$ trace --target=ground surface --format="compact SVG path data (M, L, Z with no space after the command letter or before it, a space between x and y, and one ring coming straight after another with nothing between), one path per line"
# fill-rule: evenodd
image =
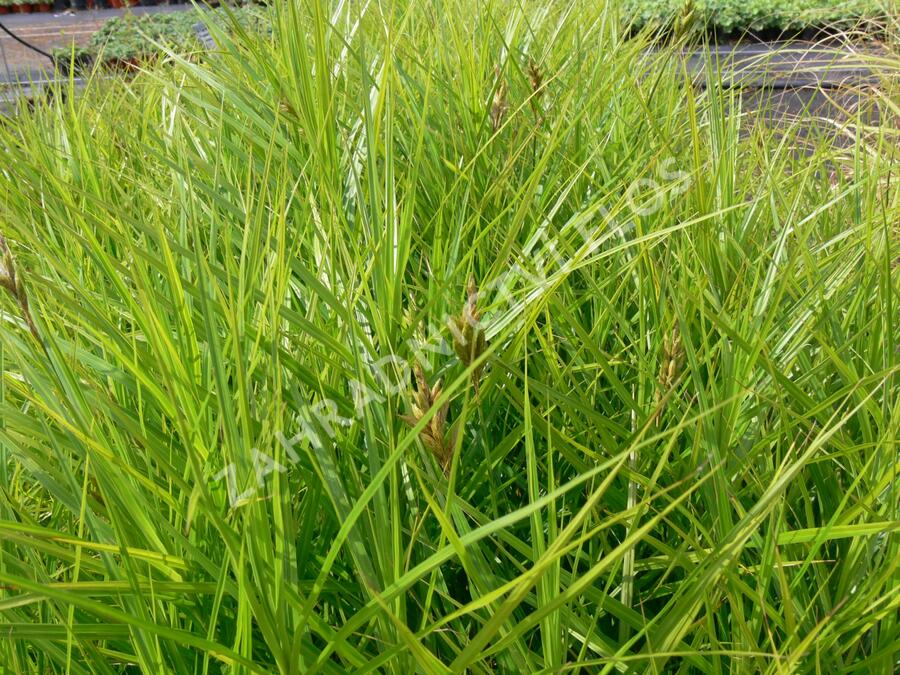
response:
M880 114L869 89L880 82L869 66L871 57L882 52L876 44L854 46L796 41L776 43L729 45L686 54L686 66L701 85L710 74L740 91L744 111L753 113L748 122L754 117L762 117L774 125L792 125L802 119L807 130L839 136L846 143L852 143L852 138L845 138L842 124L860 114L863 121L874 124Z
M193 6L185 4L172 6L138 7L127 9L109 9L54 13L11 14L0 17L0 22L19 37L48 53L55 48L86 44L91 35L108 19L128 13L137 14L183 11ZM7 81L35 79L49 64L48 58L22 45L7 34L0 32L0 56L3 60L0 64L0 79Z

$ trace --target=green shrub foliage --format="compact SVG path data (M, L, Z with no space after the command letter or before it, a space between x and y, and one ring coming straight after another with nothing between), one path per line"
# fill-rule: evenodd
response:
M626 0L626 10L635 25L668 25L677 17L690 10L693 21L727 32L749 30L777 29L786 30L814 27L846 27L865 19L876 18L887 13L887 6L880 0Z

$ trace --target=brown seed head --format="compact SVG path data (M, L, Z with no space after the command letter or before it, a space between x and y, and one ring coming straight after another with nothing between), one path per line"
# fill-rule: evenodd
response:
M528 72L529 79L535 98L539 98L543 92L543 76L537 63L533 59L529 61Z
M23 280L17 273L12 255L4 237L0 235L0 273L0 286L8 292L18 305L23 319L34 337L40 342L39 334L31 316L26 288Z
M680 374L684 359L684 351L679 330L676 323L670 335L664 337L662 346L659 372L658 377L658 388L656 394L656 401L657 407L661 405L665 394L674 386ZM662 407L657 412L657 423L662 412Z
M455 444L455 431L447 429L447 419L450 401L447 401L437 409L432 418L421 431L419 436L425 446L435 455L445 472L449 470ZM412 409L412 415L404 415L400 418L411 427L415 427L427 414L434 406L442 392L440 380L430 388L423 370L417 362L414 367L416 387Z
M532 58L528 65L527 71L532 91L532 95L530 99L530 104L537 123L540 125L543 120L543 116L541 102L544 84L543 75L537 63Z
M486 348L486 337L480 321L481 314L477 304L478 298L477 286L473 276L468 282L467 291L467 300L463 307L461 314L450 319L450 327L454 338L453 343L454 350L461 362L468 367L478 360ZM473 384L477 390L484 364L480 364L472 371L472 378Z
M506 113L508 109L507 92L507 86L501 70L500 65L495 65L495 74L497 82L490 113L490 119L493 133L496 133L502 125Z

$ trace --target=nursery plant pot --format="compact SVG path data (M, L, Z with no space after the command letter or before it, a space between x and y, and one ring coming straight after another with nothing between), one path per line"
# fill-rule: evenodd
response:
M21 13L26 14L32 12L32 5L28 4L21 3L13 5L13 11L17 13Z
M38 12L50 12L52 9L52 5L49 3L39 3L35 6Z
M118 9L123 7L122 0L107 0L109 5L113 8Z

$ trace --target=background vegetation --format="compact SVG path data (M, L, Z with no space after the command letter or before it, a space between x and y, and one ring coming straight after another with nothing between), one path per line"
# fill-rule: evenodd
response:
M878 127L852 123L825 134L801 125L775 131L752 122L733 90L687 87L673 44L650 52L645 38L626 40L618 8L597 1L332 3L280 3L271 35L217 34L220 50L196 62L173 56L129 81L95 79L81 95L58 95L0 126L0 304L0 663L15 673L218 672L893 672L898 640L898 271L898 52L876 58L883 85L868 92L884 111ZM451 348L426 350L419 341L436 333ZM478 314L484 334L458 321ZM462 345L446 319L470 337ZM426 364L417 379L406 364Z
M896 9L883 0L624 0L627 13L639 27L645 25L666 26L688 11L695 22L727 33L763 29L795 30L813 27L849 28L866 19L880 19Z
M108 64L114 64L126 61L145 61L150 57L157 57L168 52L174 52L184 55L204 51L204 47L198 38L197 25L215 24L227 32L230 22L238 22L246 31L266 33L270 31L268 11L262 8L248 6L231 8L226 12L220 9L198 10L192 9L174 12L142 14L138 15L127 14L106 20L100 29L92 34L86 46L75 51L81 57L87 56ZM71 50L61 48L54 51L55 58L65 64L72 56Z

